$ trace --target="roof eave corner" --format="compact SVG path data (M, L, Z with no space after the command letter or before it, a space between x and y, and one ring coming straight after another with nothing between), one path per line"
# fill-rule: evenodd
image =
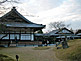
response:
M47 27L45 26L47 25L43 25L43 28Z
M46 25L40 24L41 25L45 27L46 27Z

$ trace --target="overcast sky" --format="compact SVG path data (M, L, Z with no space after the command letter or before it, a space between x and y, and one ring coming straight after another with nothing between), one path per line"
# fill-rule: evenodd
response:
M17 8L21 13L21 14L25 15L26 18L33 22L40 24L42 24L46 25L46 30L45 28L44 32L48 32L46 31L50 30L52 29L49 29L48 25L50 22L61 21L65 21L66 24L71 24L71 27L70 25L69 29L72 28L75 30L76 29L81 29L81 0L22 0L21 2L23 3L19 4L11 4L14 6L18 6L18 8ZM26 16L26 15L30 15L30 14L35 16L36 17L30 16Z

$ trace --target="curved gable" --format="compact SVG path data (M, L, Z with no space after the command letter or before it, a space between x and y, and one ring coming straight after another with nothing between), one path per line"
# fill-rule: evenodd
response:
M30 21L20 14L15 8L14 6L13 9L9 12L0 18L0 22L21 22L22 24L22 22L30 24L34 23Z
M75 34L73 32L65 28L63 28L56 33L57 34Z

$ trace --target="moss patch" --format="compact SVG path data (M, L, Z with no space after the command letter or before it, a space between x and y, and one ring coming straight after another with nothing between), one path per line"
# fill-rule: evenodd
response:
M6 56L7 55L0 54L0 61L16 61L10 57Z
M35 47L34 50L45 50L50 49L50 47L44 46L42 47Z
M0 50L4 49L6 47L0 47Z

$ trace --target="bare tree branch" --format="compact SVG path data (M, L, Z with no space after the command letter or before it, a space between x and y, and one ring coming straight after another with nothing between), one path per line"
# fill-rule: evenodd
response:
M0 0L0 15L4 14L6 11L6 10L10 9L10 7L6 7L5 2L6 4L6 2L10 4L13 3L20 3L20 0Z
M0 3L1 4L7 2L9 0L1 0Z
M53 22L49 23L49 27L52 28L56 29L60 29L66 27L68 27L72 24L65 25L67 24L63 24L65 23L61 21L59 22Z
M6 2L10 2L19 3L19 0L1 0L0 3L0 5Z

